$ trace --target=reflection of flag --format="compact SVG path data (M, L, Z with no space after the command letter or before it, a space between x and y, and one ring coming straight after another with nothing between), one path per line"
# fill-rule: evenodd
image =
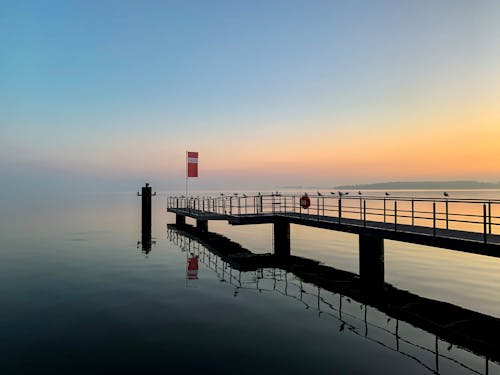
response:
M188 279L198 279L198 256L193 256L189 258L188 257L187 275Z
M198 152L187 152L187 177L198 177Z

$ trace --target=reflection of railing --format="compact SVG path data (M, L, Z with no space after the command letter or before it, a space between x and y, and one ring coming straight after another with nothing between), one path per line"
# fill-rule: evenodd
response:
M490 361L488 357L481 357L464 349L457 347L433 334L424 331L402 321L391 317L373 308L373 318L368 313L370 305L364 304L359 304L350 298L321 288L313 284L305 282L294 274L278 268L260 268L254 271L244 272L235 270L222 258L212 253L209 248L176 230L168 228L167 233L168 239L186 252L195 254L199 257L200 263L215 273L221 282L227 282L235 287L234 296L238 295L239 291L251 289L261 292L274 292L300 302L308 309L317 311L319 318L323 315L336 319L339 323L339 331L346 329L356 335L410 358L432 373L439 373L443 365L454 365L459 366L463 370L478 374L488 374L492 366L500 371L500 366L495 362ZM429 347L415 341L417 337L421 337L423 332L433 344ZM475 363L484 363L484 368L479 369L463 362L464 357ZM429 355L433 358L431 366L428 362ZM392 327L388 324L394 322ZM410 347L405 350L404 346Z
M332 193L317 195L309 195L310 206L306 209L302 208L299 195L275 194L250 196L237 194L214 197L168 197L167 202L168 208L182 208L220 215L253 215L270 214L293 215L315 215L319 217L336 217L340 222L344 219L358 219L364 223L375 222L392 224L395 228L399 225L421 226L435 229L447 229L464 230L483 233L487 242L486 234L498 233L500 225L500 200L441 198L442 199L386 196L367 196L363 195L351 196L346 193Z

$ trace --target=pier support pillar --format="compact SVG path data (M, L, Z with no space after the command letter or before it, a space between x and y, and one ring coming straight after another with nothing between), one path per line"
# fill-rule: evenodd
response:
M196 220L196 226L197 230L201 233L204 233L208 232L208 220Z
M186 221L186 217L184 215L176 214L176 225L185 225Z
M378 238L365 235L359 235L359 271L360 277L363 287L372 290L383 290L384 282L384 238Z
M278 221L273 224L274 244L274 255L290 255L290 223L286 222Z

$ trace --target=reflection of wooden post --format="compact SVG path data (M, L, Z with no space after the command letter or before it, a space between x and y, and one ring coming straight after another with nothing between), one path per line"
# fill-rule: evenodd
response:
M359 272L362 285L372 290L375 289L382 289L384 284L384 239L363 235L359 235Z

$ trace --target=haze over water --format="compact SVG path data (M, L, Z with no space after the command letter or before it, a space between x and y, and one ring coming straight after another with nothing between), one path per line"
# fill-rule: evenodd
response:
M500 373L499 365L358 302L309 284L279 269L265 269L237 275L195 240L165 225L175 219L166 213L166 196L184 191L186 172L186 151L199 152L199 177L189 179L189 190L196 195L275 190L282 186L333 186L395 181L474 180L492 182L500 181L500 8L497 1L441 0L281 1L125 1L0 0L0 373L202 373L369 373L381 368L384 373ZM385 281L401 289L500 318L500 267L497 259L385 240ZM358 236L291 225L292 254L314 259L342 270L358 273ZM208 229L223 234L255 253L272 251L271 225L236 227L216 221ZM139 203L134 191L148 180L159 193L154 199L152 252L143 253ZM450 198L500 199L500 191L450 191ZM198 279L187 278L192 250L200 256ZM442 197L443 191L404 191L390 194ZM481 208L462 207L467 215L483 216ZM443 203L437 204L442 225ZM454 222L457 230L470 224Z
M397 352L393 333L395 322L373 308L344 298L341 321L338 315L338 295L324 291L318 310L317 288L282 272L269 269L240 275L243 287L235 283L237 272L222 275L221 260L201 256L202 245L193 243L189 251L200 253L198 279L188 280L186 273L188 252L165 226L175 218L165 212L165 192L154 198L153 231L154 243L150 254L143 254L140 243L140 199L131 193L61 194L60 199L24 197L22 205L3 202L1 224L0 283L1 373L70 373L107 372L121 373L216 370L222 373L288 372L293 373L369 373L376 367L387 373L428 373L435 368L435 337L402 321L400 325L401 346ZM425 297L445 301L499 318L500 266L498 259L402 243L386 241L385 252L386 282ZM322 261L327 266L358 273L358 236L292 225L291 230L292 254ZM272 228L268 225L233 227L221 222L210 222L208 229L225 235L256 253L272 252ZM441 353L438 371L448 374L485 372L485 359L442 341L437 345ZM481 192L451 192L454 196L473 197ZM500 373L499 365L489 361L489 374ZM489 191L490 198L500 197L500 193ZM368 316L368 327L364 320L365 308ZM418 195L424 192L403 192Z

